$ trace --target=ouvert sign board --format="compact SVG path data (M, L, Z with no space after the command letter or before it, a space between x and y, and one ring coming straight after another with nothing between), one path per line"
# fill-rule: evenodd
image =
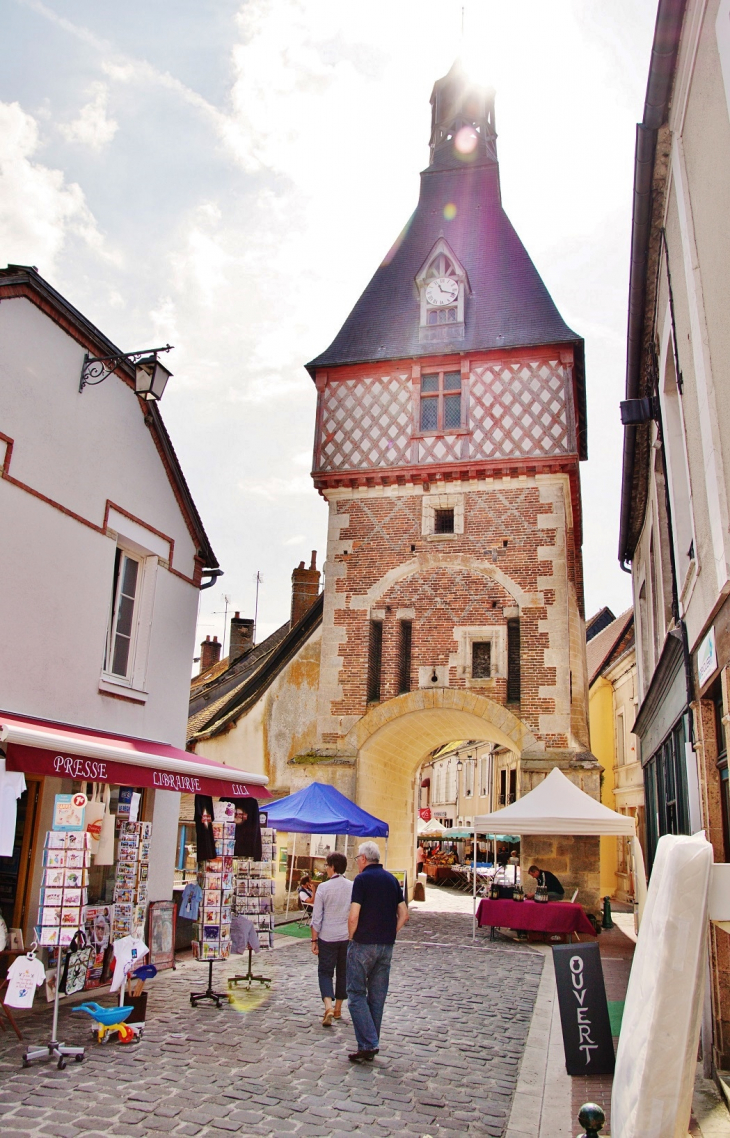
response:
M598 945L594 942L580 944L553 946L553 955L565 1052L567 1073L572 1076L610 1074L614 1071L615 1059L605 987Z

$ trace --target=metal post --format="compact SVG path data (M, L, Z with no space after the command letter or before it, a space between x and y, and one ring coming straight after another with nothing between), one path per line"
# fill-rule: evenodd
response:
M57 1044L58 1039L58 1026L59 1008L60 990L61 968L63 953L63 949L59 943L57 953L58 958L57 962L56 979L51 1038L51 1045Z
M296 832L294 835L294 840L292 852L292 859L289 877L289 884L287 892L286 917L288 918L289 913L290 899L295 858L296 844Z
M472 939L476 940L476 907L477 885L477 841L476 818L476 813L474 819L473 846L473 857L472 861L473 877L473 924Z
M599 1138L599 1132L603 1127L605 1120L605 1115L603 1110L598 1104L592 1103L586 1103L581 1108L577 1119L585 1131L585 1135L579 1135L578 1138Z

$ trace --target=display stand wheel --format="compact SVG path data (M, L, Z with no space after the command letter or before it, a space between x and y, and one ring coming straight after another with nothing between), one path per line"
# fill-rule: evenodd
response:
M190 1000L191 1006L197 1007L200 1002L207 1001L213 1002L217 1008L220 1008L222 1001L227 1001L228 997L227 993L217 992L213 989L213 960L209 962L209 973L207 989L201 993L190 993Z
M243 983L250 990L252 982L257 982L263 984L270 989L271 982L271 978L263 976L254 975L252 971L252 949L249 945L248 952L248 969L246 975L238 975L228 978L228 985L229 989L237 987L239 983Z

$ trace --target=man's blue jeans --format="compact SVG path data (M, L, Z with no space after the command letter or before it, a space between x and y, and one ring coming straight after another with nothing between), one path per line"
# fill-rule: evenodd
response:
M359 1050L375 1050L379 1048L379 1038L383 1012L389 984L389 974L394 945L362 944L351 940L348 948L347 967L347 991L348 1005Z

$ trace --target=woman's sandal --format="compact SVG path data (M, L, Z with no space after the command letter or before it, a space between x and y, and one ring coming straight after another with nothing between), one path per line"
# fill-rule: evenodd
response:
M332 1026L334 1018L334 1012L331 1010L327 1010L324 1014L322 1022L322 1026L327 1027Z

